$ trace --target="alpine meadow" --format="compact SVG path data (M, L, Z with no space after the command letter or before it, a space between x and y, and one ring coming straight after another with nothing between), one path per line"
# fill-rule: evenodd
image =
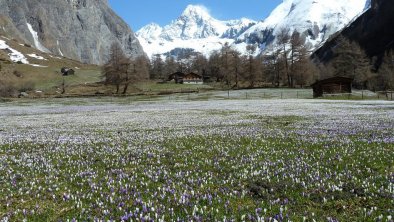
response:
M159 221L224 221L278 222L285 221L365 221L394 222L394 28L394 6L390 0L286 0L266 3L259 19L249 17L259 6L255 3L236 7L235 1L219 4L207 0L168 2L149 0L142 2L107 0L0 0L0 222L17 221L98 221ZM148 19L152 21L134 32L131 27ZM240 13L246 17L226 19Z

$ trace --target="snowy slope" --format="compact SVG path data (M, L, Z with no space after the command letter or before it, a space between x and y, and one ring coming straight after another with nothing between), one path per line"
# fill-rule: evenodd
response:
M11 61L16 62L20 62L24 64L29 64L29 63L25 56L20 52L10 47L4 40L0 40L0 50L6 50L8 52L8 56L9 56Z
M257 23L252 20L244 18L239 20L221 21L213 18L205 7L197 5L189 5L179 17L170 24L164 27L160 27L159 25L153 23L146 26L139 30L136 34L144 50L150 57L156 54L163 54L176 49L192 49L205 55L209 55L214 50L220 49L227 41L230 45L244 30Z
M327 39L331 35L344 27L355 17L359 15L365 9L367 0L329 0L284 0L266 19L260 22L246 31L236 40L236 44L258 44L261 51L264 51L268 46L276 41L275 37L281 29L288 28L291 34L295 30L296 30L304 35L312 48L316 47Z
M161 27L156 24L149 24L137 32L137 36L146 53L150 56L157 54L164 54L175 49L192 49L203 54L208 56L212 51L220 49L226 42L242 53L246 54L246 46L250 44L254 44L258 46L257 54L261 53L268 50L270 45L276 42L276 37L279 31L284 28L288 28L291 33L296 30L303 35L306 39L307 44L313 49L317 47L331 35L344 27L357 16L361 14L370 5L370 0L285 0L265 19L259 22L255 22L245 18L237 20L225 21L221 21L214 18L209 14L208 10L201 6L191 5L187 7L180 17L165 27Z
M8 56L10 61L14 62L15 63L19 63L28 65L36 67L49 67L37 64L33 64L29 62L26 56L27 54L27 56L36 60L41 60L45 61L49 60L47 59L42 56L38 55L35 53L26 54L26 55L16 49L11 47L9 43L9 42L13 41L12 40L3 36L0 36L0 50L5 52ZM26 48L32 49L31 47L27 47L23 44L19 43L18 45Z
M34 30L31 24L30 23L26 23L29 31L31 34L33 38L35 47L39 50L43 52L48 52L46 53L51 52L41 44L38 37L38 33L35 31Z

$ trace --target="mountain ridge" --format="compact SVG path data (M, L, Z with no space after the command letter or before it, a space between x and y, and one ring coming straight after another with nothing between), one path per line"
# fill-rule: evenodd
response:
M156 54L164 54L177 49L192 49L204 54L207 55L213 50L219 49L227 42L233 42L235 37L248 28L257 22L250 19L244 18L237 20L222 21L212 17L204 6L197 5L189 5L178 18L174 20L169 24L163 27L156 24L150 24L141 28L136 34L146 53L151 57Z
M278 7L274 9L268 17L258 22L244 18L227 21L221 21L212 17L204 7L196 5L191 5L187 6L184 12L175 20L163 27L157 26L153 27L145 26L135 33L140 41L146 53L151 57L156 54L164 55L173 50L178 49L190 49L208 56L214 51L220 49L225 43L229 43L232 47L247 55L246 46L252 44L257 46L256 55L266 52L269 47L276 42L276 37L279 31L283 27L287 27L291 33L296 30L301 33L312 50L322 44L332 34L344 27L356 16L368 7L369 0L350 0L345 2L337 0L328 2L321 0L284 0ZM184 33L184 31L191 31L186 35L182 36L178 33ZM207 32L201 32L202 28L206 28ZM235 26L237 22L241 25ZM206 48L211 46L211 50ZM152 32L148 32L149 28Z

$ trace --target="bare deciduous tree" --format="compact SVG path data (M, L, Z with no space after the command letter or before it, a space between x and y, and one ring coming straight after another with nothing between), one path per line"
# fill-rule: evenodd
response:
M254 45L248 45L246 49L247 49L248 54L247 61L247 71L245 77L246 79L249 83L249 87L251 88L255 87L256 82L257 80L258 82L259 76L261 81L262 71L262 63L261 58L260 56L256 57L254 57L254 54L256 50L256 46Z
M282 60L284 65L283 66L283 70L284 74L287 78L287 85L290 86L291 86L291 80L289 66L288 58L289 50L287 47L291 38L290 36L290 32L289 28L286 28L284 27L280 29L277 36L277 42L279 46L281 49Z
M149 60L143 56L132 59L128 58L124 53L122 49L118 43L112 43L110 50L110 57L108 61L102 68L102 74L105 79L106 84L116 85L116 94L118 94L120 90L120 87L123 83L124 85L122 93L126 94L130 83L139 81L143 79L148 78L149 74Z
M164 78L164 63L161 57L161 55L155 55L153 59L152 60L151 64L150 77L152 79L159 79L163 80Z
M131 63L130 63L128 71L127 71L125 76L124 83L123 94L126 94L128 89L129 84L131 83L140 82L138 81L149 79L149 59L144 56L140 56L130 60Z
M394 90L394 57L392 49L385 54L381 66L379 67L376 84L378 89L385 90Z
M105 79L105 83L108 84L115 85L116 87L116 92L118 95L120 88L120 86L124 79L128 77L128 70L131 63L129 58L127 58L123 51L121 47L118 43L114 43L111 45L110 52L110 57L107 63L103 66L102 70L102 74Z
M334 52L335 53L335 57L331 63L334 71L333 76L341 76L354 78L354 86L360 88L365 88L367 83L368 78L370 78L371 74L370 70L371 68L370 62L364 51L360 47L356 42L350 42L345 36L339 36L337 42Z

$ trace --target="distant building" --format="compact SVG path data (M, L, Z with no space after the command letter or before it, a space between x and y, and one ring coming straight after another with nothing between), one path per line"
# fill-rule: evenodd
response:
M175 83L183 84L183 80L186 74L185 74L181 72L176 72L174 73L170 75L169 74L168 81L175 81Z
M61 72L63 76L74 75L75 73L75 71L73 69L65 67L63 67L62 69L61 67Z
M203 84L203 77L200 75L193 73L185 74L181 72L176 72L168 76L168 81L174 81L175 83L184 84Z
M183 83L186 84L203 84L203 77L200 75L193 73L188 73L190 74L186 74L183 79Z
M347 93L351 93L352 91L352 84L353 80L352 78L342 77L333 77L331 78L330 78L318 81L311 85L313 89L313 96L314 98L321 97L325 94L332 94Z

